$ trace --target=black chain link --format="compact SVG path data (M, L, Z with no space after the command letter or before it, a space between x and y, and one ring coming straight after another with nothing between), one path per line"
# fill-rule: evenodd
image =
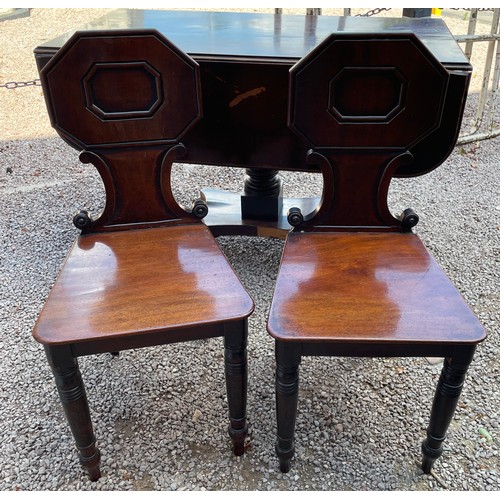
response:
M385 11L389 11L392 9L390 8L376 8L374 9L369 11L363 14L358 14L354 17L368 17L379 14L381 12Z
M11 81L13 82L8 82L4 84L0 84L0 88L14 89L19 88L31 86L41 86L41 82L40 79L36 79L28 81L20 82Z

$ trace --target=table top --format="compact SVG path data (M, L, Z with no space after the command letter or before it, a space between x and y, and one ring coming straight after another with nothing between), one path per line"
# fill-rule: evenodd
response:
M469 65L468 61L442 19L434 18L405 18L313 16L195 11L118 9L99 19L80 27L81 30L143 29L155 29L162 33L181 49L196 59L225 60L240 58L292 61L304 56L332 32L389 33L409 31L415 33L440 62L446 66ZM64 44L75 31L70 31L37 47L35 53L54 52Z

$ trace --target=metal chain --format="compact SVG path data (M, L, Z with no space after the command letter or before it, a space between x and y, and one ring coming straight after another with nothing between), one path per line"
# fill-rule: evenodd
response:
M33 80L21 82L13 82L15 81L4 83L6 84L0 84L0 88L14 89L23 87L34 86L41 86L41 82L40 79L35 79Z
M381 12L385 11L389 11L392 9L390 8L376 8L374 9L369 11L364 14L359 14L354 17L369 17L380 13Z

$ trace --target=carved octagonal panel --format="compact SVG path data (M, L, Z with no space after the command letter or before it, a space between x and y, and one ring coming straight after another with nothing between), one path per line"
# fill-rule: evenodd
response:
M387 122L403 110L406 97L407 81L396 68L354 67L348 67L342 69L331 81L329 87L329 96L328 111L340 122ZM367 94L367 90L377 95L377 99L364 99L363 96Z
M87 74L83 79L85 100L87 108L103 120L114 119L122 119L132 116L137 117L152 117L163 101L162 83L160 73L147 63L142 61L125 63L97 63L92 66Z
M195 61L155 30L112 30L108 31L85 31L75 33L42 70L41 77L52 125L73 147L80 149L110 144L175 143L201 118L201 97L199 67Z
M441 120L449 75L447 71L414 34L365 34L333 33L290 70L290 80L289 127L313 147L394 148L407 149L437 128Z

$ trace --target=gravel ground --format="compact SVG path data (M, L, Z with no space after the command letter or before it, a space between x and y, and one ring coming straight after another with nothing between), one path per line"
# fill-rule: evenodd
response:
M249 450L243 458L232 457L227 434L221 339L123 352L117 359L107 354L80 359L102 457L102 479L92 484L81 470L42 348L31 337L31 329L76 233L70 216L82 207L97 212L103 203L102 185L94 172L78 162L77 155L50 129L40 86L14 90L0 89L0 240L1 291L0 300L0 418L2 422L0 456L0 490L500 490L499 293L499 139L458 147L441 168L421 178L392 182L389 203L396 213L411 205L421 217L417 232L486 327L489 337L478 349L446 442L445 455L436 463L434 476L423 475L417 465L440 366L425 359L305 358L302 363L296 453L290 474L280 474L274 454L274 344L264 328L283 241L259 238L221 237L218 241L257 304L250 322L249 349ZM29 17L0 22L0 82L37 78L32 50L39 44L105 13L106 9L33 9ZM199 187L209 185L237 191L241 190L242 170L178 165L175 173L179 198L191 199ZM284 173L287 196L318 195L322 186L318 175ZM475 75L465 123L471 121L479 78ZM445 19L463 35L467 27L457 15Z

